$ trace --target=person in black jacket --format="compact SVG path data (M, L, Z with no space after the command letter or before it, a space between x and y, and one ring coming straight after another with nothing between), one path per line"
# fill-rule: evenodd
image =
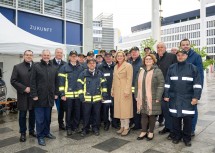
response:
M142 59L139 52L139 48L137 47L133 47L130 49L131 57L129 62L132 66L133 68L133 72L132 89L133 105L133 112L134 116L133 119L131 119L130 125L135 124L131 127L134 131L135 130L141 129L141 115L137 113L137 103L136 99L134 95L135 89L135 84L136 78L140 68L142 65Z
M49 50L43 50L42 53L42 57L41 62L37 63L33 66L30 82L31 93L30 94L34 101L36 124L36 129L38 141L38 144L44 146L46 145L44 138L45 137L51 139L55 139L56 137L51 134L50 131L50 116L51 108L52 108L54 104L54 100L58 98L57 79L57 71L50 60L51 54Z
M157 46L157 55L156 53L157 63L158 67L160 68L163 74L164 78L166 77L167 71L170 65L171 65L177 62L177 60L176 55L169 53L166 52L166 46L163 42L159 42ZM169 107L168 103L166 103L163 99L162 102L162 115L159 116L159 121L160 125L161 125L163 121L163 116L165 120L165 126L160 132L159 130L159 134L164 134L168 132L170 132L170 133L167 138L171 140L173 136L172 125L172 118L169 113Z
M103 116L104 124L104 130L107 131L109 130L110 123L109 118L109 109L110 111L111 123L112 127L117 128L119 128L118 127L117 123L118 119L115 119L113 114L114 112L114 104L113 97L111 95L111 91L113 78L113 74L115 63L113 62L113 58L111 53L106 52L104 57L105 61L99 66L99 70L102 72L103 72L105 79L106 77L107 83L107 88L108 100L104 101L102 104L102 110L101 115Z
M64 123L64 113L66 109L66 107L65 102L61 100L60 95L55 101L56 106L58 113L58 120L59 128L60 130L64 130L66 129ZM57 70L58 72L60 68L65 64L66 64L66 62L62 60L63 56L63 49L59 48L58 47L55 51L55 56L51 61L53 65ZM52 110L51 113L52 115ZM51 123L51 120L50 121Z
M198 68L192 64L187 62L186 60L189 54L185 51L178 51L177 54L178 63L171 65L168 70L166 78L165 87L165 93L164 98L166 102L169 102L169 111L173 117L173 127L174 137L172 142L175 144L178 144L182 137L186 146L191 146L191 139L192 123L192 119L195 113L195 108L194 108L201 96L202 89L200 73L198 72ZM182 119L183 121L183 129L181 128L182 126Z
M21 133L20 142L25 142L26 140L26 132L27 128L26 125L26 121L27 111L29 111L29 121L28 119L29 127L29 135L36 137L35 130L34 132L35 126L35 117L33 105L33 100L30 96L31 89L30 86L30 77L32 69L31 70L33 63L33 52L30 50L26 50L24 53L24 61L21 63L14 66L10 82L11 82L11 84L17 91L17 107L19 111L19 124L20 130L19 132Z
M58 77L59 83L59 90L61 98L64 103L66 103L66 124L67 134L68 136L72 135L72 131L78 132L79 131L78 128L80 120L81 104L80 99L79 101L79 96L77 84L77 81L80 74L84 69L79 63L78 60L78 55L76 51L71 51L69 55L69 63L64 65L59 71Z
M100 115L101 109L101 103L103 100L107 100L107 89L106 80L102 72L96 68L96 60L94 59L88 59L87 62L89 69L84 70L80 75L78 81L79 97L82 103L83 115L83 130L81 136L87 136L85 135L89 132L90 122L90 118L92 118L92 130L97 137L99 134Z

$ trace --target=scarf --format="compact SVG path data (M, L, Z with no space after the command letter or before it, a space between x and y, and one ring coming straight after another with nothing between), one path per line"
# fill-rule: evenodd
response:
M146 75L145 82L145 90L146 95L145 96L146 98L143 102L142 96L142 92L143 86L142 88L143 83L143 79L145 71L143 68L140 72L138 79L138 91L136 101L137 99L137 111L139 114L142 108L142 104L143 106L146 100L147 104L147 110L149 113L150 116L152 113L152 93L151 88L152 78L154 70L154 69L148 71Z

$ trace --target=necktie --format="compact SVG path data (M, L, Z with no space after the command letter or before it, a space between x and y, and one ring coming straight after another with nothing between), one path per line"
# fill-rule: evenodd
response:
M61 63L61 61L58 61L58 65L62 64Z

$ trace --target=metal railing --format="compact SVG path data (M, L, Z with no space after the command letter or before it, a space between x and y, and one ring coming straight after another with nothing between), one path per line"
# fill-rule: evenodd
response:
M44 13L49 15L61 17L62 19L63 15L63 9L62 4L58 4L60 5L56 4L56 5L45 3L45 6Z
M34 0L36 1L28 0L19 0L18 3L18 8L19 8L32 11L39 12L41 13L42 11L42 0Z
M14 0L0 0L0 5L3 5L15 7L16 5L15 6L16 1Z
M78 11L75 11L70 9L66 9L66 18L72 20L80 22L82 22L82 17L83 19L82 12Z

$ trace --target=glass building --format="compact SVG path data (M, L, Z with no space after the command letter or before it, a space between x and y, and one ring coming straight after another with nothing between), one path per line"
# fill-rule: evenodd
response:
M88 7L92 5L92 0L87 1L83 0L0 0L0 13L2 14L9 20L20 28L35 35L58 43L65 44L68 51L75 49L79 52L83 52L84 41L84 37L88 38L88 37L92 37L90 30L92 31L92 8ZM89 38L86 45L86 46L90 46L91 38ZM87 16L87 22L83 19ZM91 41L92 45L93 47L93 43ZM85 35L84 30L86 33ZM89 48L92 49L92 47Z

